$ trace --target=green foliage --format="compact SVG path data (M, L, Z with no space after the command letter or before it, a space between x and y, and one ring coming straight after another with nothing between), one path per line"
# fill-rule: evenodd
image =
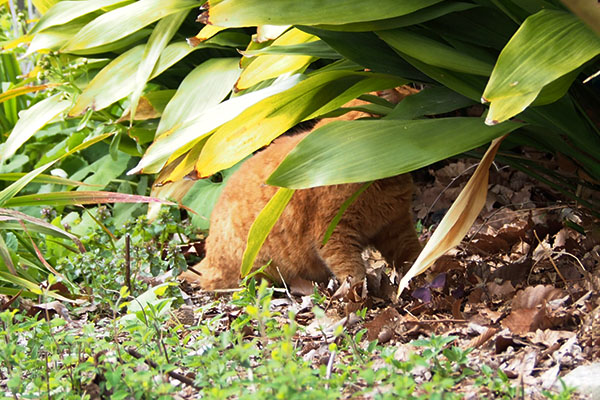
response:
M467 355L471 351L449 346L456 338L434 336L411 342L415 350L403 362L397 359L396 348L379 346L376 342L366 343L364 339L365 329L351 335L341 326L337 328L327 353L336 360L332 368L311 363L298 354L296 334L304 328L296 324L293 315L283 316L272 310L273 289L250 278L242 291L236 293L228 309L231 314L208 314L209 310L220 309L219 301L201 307L199 323L183 331L181 325L168 324L172 302L164 287L154 288L133 300L124 288L102 301L114 314L110 320L91 320L80 327L57 316L47 321L25 316L15 311L5 311L0 314L0 373L7 377L6 389L22 396L46 397L49 390L53 398L68 399L80 398L96 386L103 397L148 399L171 395L182 389L166 378L168 372L179 371L193 377L192 383L200 397L210 399L236 398L245 399L298 399L354 397L364 396L379 399L458 399L462 396L453 389L466 379L475 379L476 385L484 386L497 398L514 398L518 391L500 370L496 374L487 366L468 367ZM567 390L564 394L548 393L548 398L570 398ZM325 312L316 306L313 311L317 317ZM223 321L230 321L228 330L222 328ZM419 384L425 375L431 377Z

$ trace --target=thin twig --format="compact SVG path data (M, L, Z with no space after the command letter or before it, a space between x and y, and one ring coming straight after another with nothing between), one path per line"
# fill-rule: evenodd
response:
M198 390L202 389L194 384L193 380L179 373L172 371L168 371L167 373L170 377L179 381L182 383L192 387ZM157 363L144 357L141 353L138 352L134 349L130 347L126 349L127 353L134 357L138 359L143 359L146 364L155 369L159 368Z

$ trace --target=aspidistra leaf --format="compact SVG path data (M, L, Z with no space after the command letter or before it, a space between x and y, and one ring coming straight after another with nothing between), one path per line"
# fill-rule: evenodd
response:
M236 85L237 89L245 89L267 79L274 78L286 73L302 72L307 65L317 58L305 55L261 55L246 67L243 71ZM292 28L274 41L270 46L283 46L308 43L319 40L316 36L305 33L297 29Z
M482 118L463 118L455 117L417 120L389 120L335 121L315 130L296 146L267 180L267 184L297 189L326 185L369 181L405 173L489 143L493 139L512 131L524 125L511 121L492 127L486 126Z
M134 0L96 0L92 1L61 1L54 5L46 12L44 14L30 32L31 35L53 26L63 25L73 20L85 15L101 9L105 7L128 3L130 3Z
M0 156L0 163L8 159L28 140L40 129L68 108L72 102L62 99L62 94L60 93L52 96L37 103L28 109L22 112L19 119L2 148L2 153Z
M574 70L600 53L600 37L575 16L566 12L550 10L543 10L527 18L502 51L499 57L483 94L482 101L490 102L490 109L486 119L486 124L495 124L506 120L520 113L533 102L545 86Z
M247 245L242 257L241 276L244 277L250 273L257 255L271 230L283 212L285 208L291 199L295 191L290 189L280 188L261 211L253 223L248 234Z
M147 82L149 79L156 65L161 54L187 15L187 10L174 13L163 18L158 22L152 32L148 41L145 46L143 55L136 74L135 79L136 86L131 96L130 103L130 121L134 120L138 102Z
M362 72L340 71L330 71L310 76L292 88L262 101L247 109L234 119L218 128L205 145L196 166L196 172L199 177L204 177L230 167L253 152L268 144L274 139L299 122L323 115L340 107L349 101L366 92L386 89L404 84L406 82L394 76Z
M62 50L66 52L99 46L116 41L133 33L158 20L174 13L191 9L199 6L198 0L141 0L103 14L85 26L66 44Z
M441 0L378 0L376 4L362 0L340 0L332 1L306 0L300 1L292 0L265 1L261 0L208 0L209 7L202 20L217 26L228 27L235 27L269 25L305 25L328 24L344 24L365 21L385 19L408 14L415 11L440 2Z

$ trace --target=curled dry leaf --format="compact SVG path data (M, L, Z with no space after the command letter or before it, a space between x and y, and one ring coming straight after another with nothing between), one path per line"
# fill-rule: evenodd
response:
M415 276L425 271L441 256L460 243L479 214L486 201L489 172L490 166L501 143L505 136L493 141L485 154L476 170L456 200L446 214L413 265L401 280L398 289L398 297L408 285L410 280Z
M384 338L391 339L391 337L387 338L388 334L384 332L389 332L393 333L394 328L398 322L401 318L401 317L397 310L392 307L388 307L376 316L372 321L365 323L365 327L367 328L367 339L370 341L377 339L383 339L379 337L384 335Z
M533 308L539 305L545 304L547 302L559 298L563 295L563 290L554 287L550 285L538 285L536 286L532 286L519 291L515 296L512 305L513 310Z

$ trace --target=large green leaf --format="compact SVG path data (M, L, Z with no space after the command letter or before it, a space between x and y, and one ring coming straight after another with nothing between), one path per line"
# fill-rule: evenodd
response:
M261 248L269 233L281 215L294 194L294 190L284 188L280 188L261 211L253 223L248 234L247 246L243 254L241 269L241 274L243 278L250 273L257 255Z
M65 24L77 18L109 6L121 5L125 3L130 3L134 0L95 0L93 1L61 1L56 4L44 14L30 32L32 34L42 31L50 27Z
M393 76L360 72L340 71L331 71L312 75L289 90L261 101L243 112L237 117L222 126L208 139L196 164L196 172L198 176L205 177L231 166L255 151L268 144L281 134L303 120L314 118L334 110L351 100L366 92L386 89L407 83Z
M135 75L145 49L145 45L139 45L120 55L99 72L77 99L76 103L68 114L72 116L81 114L89 108L96 110L101 110L132 93L135 88ZM192 48L185 42L175 42L166 47L162 53L149 79L154 78L191 52L204 46L205 44Z
M180 26L187 15L187 10L171 14L161 19L156 25L144 49L144 52L135 77L136 86L130 98L130 121L134 120L138 102L147 82L149 79L158 61L161 54Z
M292 87L299 82L300 76L297 75L277 81L272 85L263 89L232 98L219 104L213 105L206 99L207 103L199 102L198 97L195 92L196 85L186 85L179 89L186 93L179 98L171 109L173 117L168 116L163 128L163 121L159 126L160 136L147 150L142 159L135 168L127 173L131 174L140 172L149 173L157 173L169 158L178 156L176 152L190 144L194 144L215 129L239 115L245 110L262 100ZM189 114L176 105L181 104L187 104L196 101L201 108ZM199 75L194 79L209 80L221 76L220 72L215 71L205 76ZM179 123L179 116L183 122ZM222 89L226 89L223 85Z
M397 29L377 32L378 36L395 49L401 52L430 65L454 71L485 76L489 76L492 70L493 66L483 61L468 54L455 49L448 45L440 42L404 29Z
M199 6L200 3L196 0L141 0L125 6L103 14L88 24L83 28L64 46L63 51L67 52L77 50L95 47L116 41L133 33L154 22L171 14L191 9Z
M543 10L529 17L511 39L501 53L482 97L482 101L490 102L490 110L486 119L486 124L493 124L504 121L521 112L533 102L545 86L582 65L600 53L600 38L575 16L566 12Z
M252 0L208 0L209 9L203 17L202 22L206 21L210 24L225 27L236 27L266 25L290 25L345 24L364 21L377 20L401 16L440 2L442 0L378 0L376 4L362 0L280 0L274 1Z
M438 119L408 120L336 121L317 129L300 142L267 180L268 184L296 189L325 185L368 181L405 173L488 143L493 139L516 129L523 125L513 122L506 122L497 126L487 127L481 118L442 118Z
M2 146L2 153L0 156L0 164L8 159L28 140L40 129L70 106L70 101L62 100L62 94L59 93L41 101L21 113L18 121L7 140Z
M460 2L453 3L447 2L442 2L416 11L402 16L391 18L346 24L326 25L318 25L314 27L328 30L354 32L377 31L404 27L419 24L439 17L450 13L467 10L478 6L473 4Z

